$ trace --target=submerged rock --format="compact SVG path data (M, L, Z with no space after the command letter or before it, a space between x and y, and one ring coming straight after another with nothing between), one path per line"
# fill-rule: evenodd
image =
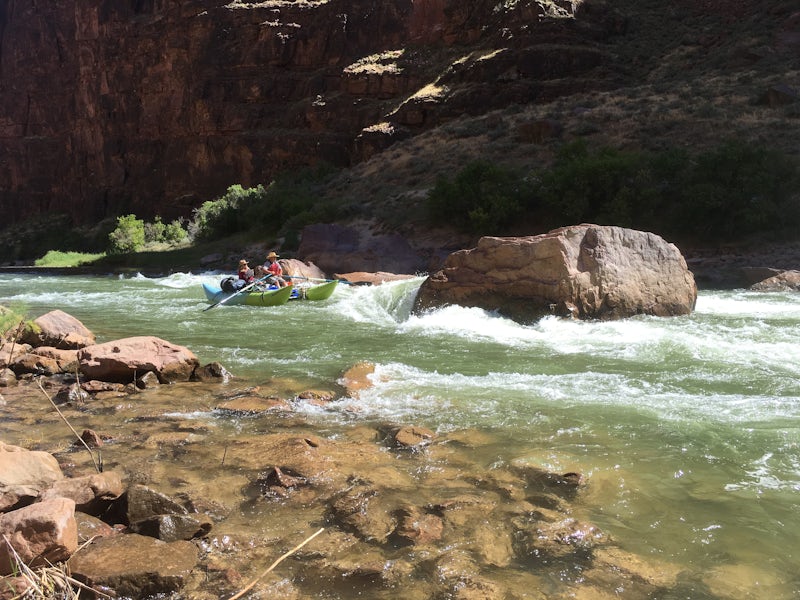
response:
M133 533L98 539L75 553L69 561L69 568L76 579L92 587L101 586L112 589L120 596L143 598L151 595L175 592L181 588L198 561L198 550L191 542L177 541L169 543Z

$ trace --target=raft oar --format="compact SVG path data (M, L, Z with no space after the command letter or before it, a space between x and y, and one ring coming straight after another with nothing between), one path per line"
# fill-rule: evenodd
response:
M330 282L337 282L349 285L358 285L358 284L342 279L333 279L313 278L298 276L288 275L284 276L290 279L294 279L312 281L329 283Z
M203 313L204 312L224 303L241 293L251 288L262 281L269 278L272 275L268 275L249 284L227 297L203 309Z

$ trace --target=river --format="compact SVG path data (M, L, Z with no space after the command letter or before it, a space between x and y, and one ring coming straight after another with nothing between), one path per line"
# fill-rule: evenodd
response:
M677 564L688 573L684 598L800 598L800 294L701 290L693 315L673 318L638 317L616 322L577 322L548 317L525 326L474 308L449 307L421 316L410 312L421 278L371 287L339 285L333 297L324 302L297 302L276 308L219 306L209 311L199 283L219 281L218 273L181 273L156 278L141 276L47 276L0 273L0 304L26 310L33 317L58 308L78 318L103 341L134 335L155 335L193 350L203 364L216 360L254 386L278 377L300 381L309 388L330 388L348 367L363 360L376 364L374 386L354 398L344 398L324 408L312 405L300 408L308 422L325 436L365 422L398 422L428 427L442 434L474 427L492 437L484 461L508 461L534 449L546 456L552 469L583 472L590 490L585 507L590 519L628 551Z

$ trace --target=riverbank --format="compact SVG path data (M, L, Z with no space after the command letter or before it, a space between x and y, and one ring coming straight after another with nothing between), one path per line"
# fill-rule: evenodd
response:
M754 241L710 247L689 247L681 249L700 289L733 289L746 288L783 270L800 270L800 240L792 241ZM177 254L162 252L157 262L150 256L142 267L130 266L135 263L135 255L119 261L106 261L97 265L85 265L74 267L38 267L31 265L10 265L0 266L0 273L18 273L48 276L59 275L131 276L138 273L148 277L165 277L175 273L200 272L222 266L224 261L218 261L203 267L202 261L188 264L183 251ZM248 256L263 253L263 248L248 246L237 250L227 249L226 257Z
M788 270L800 270L800 240L780 242L762 241L703 248L692 248L684 251L684 256L690 270L694 275L699 288L710 289L728 289L747 288L754 284L780 272Z

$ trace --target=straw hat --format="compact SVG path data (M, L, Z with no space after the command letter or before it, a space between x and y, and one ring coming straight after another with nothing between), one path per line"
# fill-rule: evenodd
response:
M248 266L248 264L247 260L243 259L242 258L239 262L239 266L241 267L244 266Z
M279 255L278 255L273 251L267 255L267 259L275 259L279 258Z

